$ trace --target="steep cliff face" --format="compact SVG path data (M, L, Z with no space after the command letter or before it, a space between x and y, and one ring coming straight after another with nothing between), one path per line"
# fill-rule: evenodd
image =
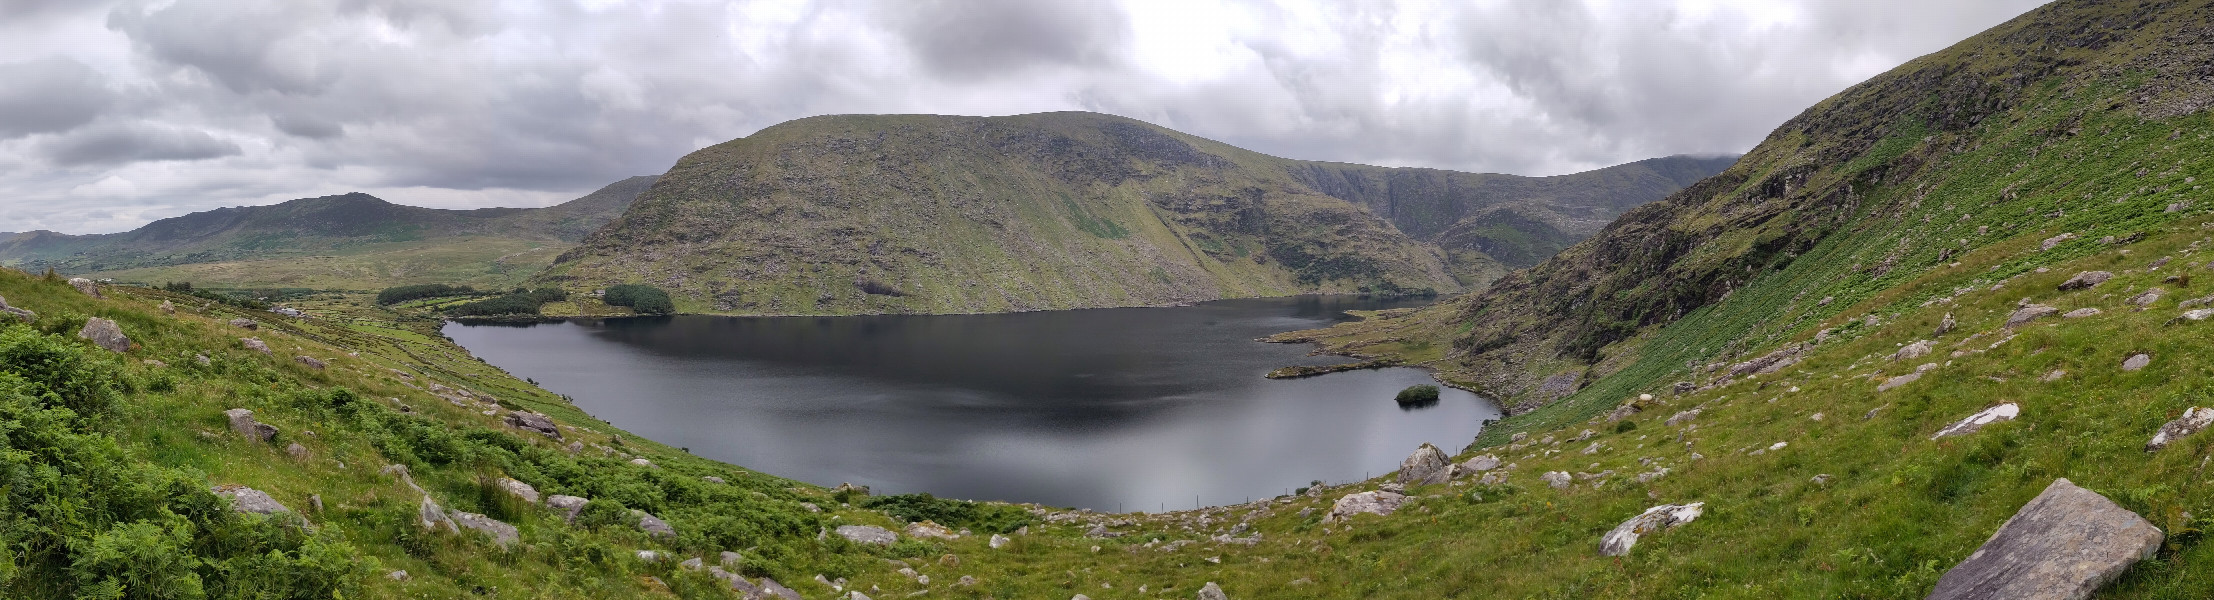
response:
M754 314L953 313L1143 305L1316 292L1458 290L1487 283L1505 269L1475 241L1444 250L1423 237L1495 204L1528 207L1549 227L1575 229L1574 221L1660 195L1661 170L1638 167L1601 177L1529 178L1302 162L1266 156L1129 119L1090 113L1049 113L990 118L919 115L848 115L801 119L696 152L680 161L623 216L562 257L541 279L582 288L625 282L649 283L675 290L685 310ZM1540 231L1513 256L1549 253L1567 232ZM1616 183L1616 187L1547 196L1588 179Z
M2208 174L2206 145L2214 14L2203 1L2051 4L1940 52L1925 56L1831 97L1789 121L1729 169L1656 203L1635 207L1594 236L1534 267L1499 279L1488 291L1456 299L1411 318L1302 335L1354 353L1405 355L1428 361L1457 383L1490 391L1526 412L1576 393L1596 406L1635 390L1706 380L1710 366L1877 311L1895 310L1884 291L1943 268L1964 251L2015 243L2039 250L1994 268L1990 282L2095 250L2108 234L2121 238L2203 210L2195 177ZM2046 250L2039 241L2066 233L2075 235Z

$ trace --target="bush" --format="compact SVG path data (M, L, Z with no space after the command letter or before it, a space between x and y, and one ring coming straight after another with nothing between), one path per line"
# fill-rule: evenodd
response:
M938 499L927 493L872 497L862 500L859 506L884 512L894 517L913 522L928 520L953 529L968 529L993 533L1007 533L1031 524L1033 520L1028 512L1013 506L986 504L962 500Z
M566 291L556 288L525 289L518 288L511 293L490 299L457 305L443 309L447 314L457 316L535 315L539 313L543 304L567 299Z
M1614 428L1614 433L1623 433L1637 429L1636 422L1626 420L1618 423Z
M453 296L474 295L478 292L469 286L455 286L444 284L422 284L391 287L380 292L375 301L381 305L390 305L417 299Z
M1396 402L1403 404L1427 404L1439 402L1440 390L1438 386L1432 385L1414 385L1400 391L1395 398Z
M628 307L640 314L668 314L674 312L674 307L669 295L664 291L651 286L636 284L623 284L608 287L602 299L607 305Z

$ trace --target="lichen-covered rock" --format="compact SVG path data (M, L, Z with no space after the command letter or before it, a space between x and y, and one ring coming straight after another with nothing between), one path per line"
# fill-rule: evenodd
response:
M1976 551L1943 575L1927 598L1933 600L2025 599L2030 600L2083 600L2123 574L2132 564L2155 555L2165 535L2148 521L2096 493L2075 486L2068 479L2057 479L2009 519Z
M574 496L555 494L547 497L545 503L548 508L561 513L565 521L572 522L588 502L586 498Z
M548 416L533 412L523 412L519 411L507 414L504 418L504 422L510 426L520 429L536 432L556 440L562 439L562 435L557 424Z
M2060 291L2070 291L2090 288L2110 280L2115 275L2107 271L2087 271L2080 272L2058 286Z
M266 443L272 441L279 432L278 428L258 421L254 418L251 410L240 408L235 408L224 411L230 427L235 433L255 441Z
M110 351L120 353L128 351L133 341L123 333L117 322L104 318L93 317L88 319L77 335L81 338L91 341L94 345Z
M256 489L239 485L219 485L210 489L217 495L229 499L234 510L241 513L261 514L265 515L291 511L266 493Z
M1555 489L1565 489L1571 486L1573 482L1573 478L1569 473L1562 471L1548 471L1540 475L1540 480L1545 482L1551 487Z
M305 461L311 457L311 452L304 446L296 442L288 445L285 450L288 456L297 461Z
M2006 403L1983 410L1942 429L1932 436L1932 440L1955 436L1971 434L1993 423L2015 419L2020 414L2020 406L2015 403Z
M1703 514L1703 501L1683 505L1669 504L1655 506L1624 522L1603 536L1600 550L1601 556L1625 556L1641 536L1688 523Z
M1957 323L1951 313L1946 313L1933 333L1933 336L1942 336L1950 332L1956 327Z
M2163 425L2145 446L2145 450L2149 452L2160 450L2183 437L2195 434L2214 424L2214 409L2194 407L2188 409L2178 418Z
M176 312L176 308L172 302L168 300L164 300L157 308L167 315L173 316Z
M1891 356L1893 361L1902 361L1914 359L1929 355L1934 349L1934 342L1927 340L1921 340L1903 346Z
M1351 494L1342 497L1335 502L1331 510L1325 516L1322 522L1329 523L1346 520L1357 514L1366 514L1389 515L1405 502L1407 497L1399 493L1378 490Z
M89 279L80 277L78 278L72 278L67 281L70 286L85 295L95 298L104 298L97 286L97 284Z
M1442 483L1448 475L1447 470L1449 459L1444 453L1432 444L1424 443L1402 462L1397 479L1398 483L1415 485Z
M536 504L540 502L540 494L532 485L510 478L500 478L496 482L502 490L529 503Z
M880 527L864 525L841 525L834 530L836 534L850 541L857 543L885 546L891 545L897 541L897 533Z

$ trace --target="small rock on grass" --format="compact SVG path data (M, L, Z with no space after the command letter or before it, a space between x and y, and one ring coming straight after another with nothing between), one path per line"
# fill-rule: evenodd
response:
M1389 491L1370 491L1351 494L1341 497L1322 521L1329 523L1346 520L1358 514L1390 515L1406 501L1407 496Z
M1602 537L1601 556L1625 556L1641 536L1674 527L1693 521L1703 513L1703 501L1682 505L1668 504L1651 507L1642 513L1622 523Z
M2128 357L2123 363L2121 367L2123 371L2136 371L2144 368L2149 365L2151 359L2148 354L2139 353Z
M2020 406L2015 403L2005 403L1976 413L1942 429L1932 436L1932 440L1974 433L1993 423L2015 419L2020 414Z
M2145 450L2149 452L2161 450L2179 439L2199 432L2214 424L2214 409L2194 407L2186 410L2182 416L2163 425L2145 446Z

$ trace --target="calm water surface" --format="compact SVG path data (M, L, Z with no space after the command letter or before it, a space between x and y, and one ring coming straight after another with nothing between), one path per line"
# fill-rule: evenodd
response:
M1186 307L1081 310L988 315L743 318L695 316L618 319L515 326L449 324L445 333L491 363L573 398L581 408L623 429L724 462L824 485L853 481L883 493L929 492L940 496L1133 511L1230 503L1279 494L1317 479L1341 482L1390 471L1420 443L1431 442L1451 452L1466 444L1498 408L1471 394L1447 388L1436 406L1404 410L1391 399L1400 388L1432 381L1415 368L1357 371L1296 380L1266 380L1261 375L1278 366L1343 362L1340 358L1306 356L1311 346L1257 343L1255 337L1342 321L1342 311L1410 305L1342 296L1217 301Z

